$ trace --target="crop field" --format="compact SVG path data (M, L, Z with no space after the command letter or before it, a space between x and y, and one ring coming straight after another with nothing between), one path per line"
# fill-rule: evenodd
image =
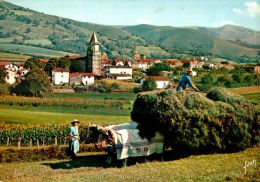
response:
M11 53L0 52L0 62L12 61L17 62L24 62L28 59L31 57L29 56L19 54L15 54Z
M25 44L30 44L37 45L41 44L42 45L52 45L51 41L47 39L36 39L34 40L27 40L26 39Z
M0 51L5 52L22 53L26 55L42 56L49 57L58 57L75 54L72 53L64 52L63 51L59 51L43 48L30 46L28 45L10 44L0 44Z
M127 93L114 93L110 94L98 93L77 93L71 94L65 93L67 94L46 94L45 98L19 97L6 96L0 97L0 121L3 121L7 123L32 124L65 124L76 118L85 123L92 123L103 125L116 124L128 122L130 121L130 113L132 106L134 100L136 96L135 94Z
M260 165L260 147L254 147L238 153L202 155L193 155L185 157L180 157L176 156L172 157L165 157L165 162L160 162L155 160L145 163L143 159L136 159L132 161L129 167L123 168L107 167L105 163L106 157L104 153L96 152L80 153L77 160L58 160L38 162L5 163L0 164L0 180L5 181L15 181L19 178L19 181L35 181L33 182L43 181L104 181L184 181L258 181L260 177L259 169ZM246 174L244 167L246 162L251 162L256 161L256 165L247 166Z

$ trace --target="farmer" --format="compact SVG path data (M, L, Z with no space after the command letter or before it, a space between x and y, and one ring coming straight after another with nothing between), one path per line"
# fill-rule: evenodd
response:
M72 126L70 127L69 134L65 137L66 139L69 138L69 155L71 155L72 159L75 159L76 158L76 154L79 150L79 138L80 140L78 129L78 125L80 122L76 119L74 119L71 123Z
M186 73L183 73L178 85L177 89L176 89L177 91L186 90L187 85L188 85L194 89L195 91L199 91L199 89L194 85L192 83L190 76L192 72L192 69L188 69L187 71L186 69Z

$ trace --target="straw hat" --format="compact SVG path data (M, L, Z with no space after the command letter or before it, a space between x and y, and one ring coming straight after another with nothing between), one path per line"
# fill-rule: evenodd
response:
M71 123L71 124L76 123L80 124L79 123L81 122L76 119L74 119Z
M190 68L185 71L187 72L192 72L192 68Z

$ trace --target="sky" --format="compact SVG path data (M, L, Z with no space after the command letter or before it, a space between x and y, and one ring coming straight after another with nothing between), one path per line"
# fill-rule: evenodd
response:
M222 26L226 24L230 24L242 26L260 31L260 0L189 0L6 0L8 2L47 14L55 15L80 21L108 25L126 25L149 24L163 26L171 26L176 27L191 26L214 27Z

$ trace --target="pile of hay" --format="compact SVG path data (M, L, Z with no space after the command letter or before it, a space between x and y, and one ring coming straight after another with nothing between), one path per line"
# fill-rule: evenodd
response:
M189 151L229 151L242 150L255 144L260 142L259 131L259 113L253 105L242 97L232 94L225 89L221 88L217 88L210 90L207 94L199 93L195 93L177 92L173 90L148 92L139 94L135 101L131 115L133 121L139 122L140 136L148 138L152 138L157 130L165 136L166 143L171 145L175 149Z

